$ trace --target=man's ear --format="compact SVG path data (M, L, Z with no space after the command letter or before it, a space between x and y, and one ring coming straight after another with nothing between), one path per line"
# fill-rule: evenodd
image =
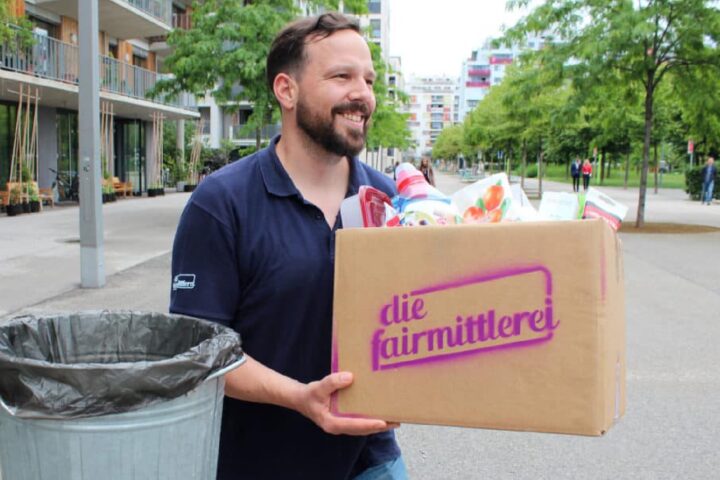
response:
M292 110L297 102L298 94L298 86L294 78L285 73L279 73L275 78L273 84L273 90L276 97L282 108L288 110Z

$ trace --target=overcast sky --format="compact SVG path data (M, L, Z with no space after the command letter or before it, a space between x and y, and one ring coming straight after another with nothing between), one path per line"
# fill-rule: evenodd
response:
M444 75L455 77L460 75L463 60L467 59L473 50L481 46L486 38L498 36L501 32L502 25L511 26L528 11L520 11L506 12L506 0L390 0L390 55L402 57L402 69L406 78L410 75Z

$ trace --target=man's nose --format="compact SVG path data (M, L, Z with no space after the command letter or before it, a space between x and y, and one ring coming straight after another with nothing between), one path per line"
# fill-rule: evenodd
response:
M366 103L371 109L374 101L374 93L372 87L363 77L353 82L353 87L350 93L350 99L353 101L362 101Z

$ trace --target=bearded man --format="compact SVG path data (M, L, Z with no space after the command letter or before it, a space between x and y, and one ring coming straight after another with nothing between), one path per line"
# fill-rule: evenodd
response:
M171 290L171 312L195 316L228 325L240 333L248 360L227 376L217 479L406 479L407 474L392 430L398 425L379 420L335 417L329 410L331 394L352 384L351 372L330 373L332 304L335 232L342 227L339 212L341 202L364 185L374 186L390 196L395 194L394 184L385 176L358 161L357 154L363 149L375 101L373 86L375 74L369 48L355 21L334 12L293 22L278 34L267 57L267 80L282 110L282 131L267 148L223 168L206 178L192 195L182 215L175 238L172 260L172 275L194 274L194 287Z

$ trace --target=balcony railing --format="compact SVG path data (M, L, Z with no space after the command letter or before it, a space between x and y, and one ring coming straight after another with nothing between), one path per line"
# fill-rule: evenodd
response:
M247 124L235 124L230 126L229 133L229 139L233 141L254 141L256 138L256 132L251 129L245 131L244 128ZM262 128L261 131L261 140L267 140L272 138L276 135L280 133L280 126L276 125L270 125Z
M122 0L147 14L162 21L168 25L171 25L172 19L172 4L171 0Z
M191 16L186 13L174 13L172 16L172 24L173 28L186 30L190 29L192 25L191 22Z
M7 43L0 45L0 68L75 85L79 84L79 58L78 47L44 35L32 34L33 41L31 45L22 45L19 33ZM112 58L100 55L100 84L101 90L140 99L147 99L147 93L158 81L158 73L122 62ZM152 101L174 106L188 106L180 101L161 98ZM188 100L186 95L181 100Z

